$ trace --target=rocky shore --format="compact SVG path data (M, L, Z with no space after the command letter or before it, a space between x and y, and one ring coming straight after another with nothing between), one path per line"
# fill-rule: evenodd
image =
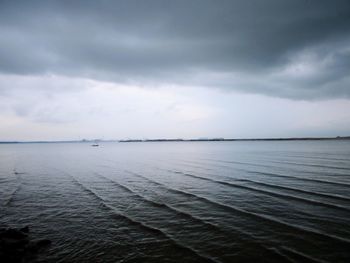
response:
M22 263L29 262L33 262L42 249L44 249L50 245L51 241L47 239L32 240L29 233L29 227L27 226L19 229L11 228L0 228L0 262Z

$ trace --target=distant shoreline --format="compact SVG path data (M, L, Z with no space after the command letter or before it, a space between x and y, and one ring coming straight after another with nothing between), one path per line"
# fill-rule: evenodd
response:
M139 142L209 142L213 142L223 141L221 142L230 141L303 141L336 140L350 140L350 136L338 136L336 137L301 137L279 138L246 138L242 139L224 138L215 138L193 139L143 139L145 140L138 139L116 140L75 140L53 141L0 141L0 144L9 144L42 143L85 143L108 142L132 143Z
M236 139L232 139L228 138L228 139L223 138L201 139L155 139L135 140L119 140L119 142L124 142L122 143L129 142L192 142L223 141L295 141L316 140L350 140L350 136L339 136L337 137L313 137L281 138L252 138Z

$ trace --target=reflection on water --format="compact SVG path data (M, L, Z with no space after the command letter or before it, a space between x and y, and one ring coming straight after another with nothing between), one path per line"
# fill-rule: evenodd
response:
M54 244L38 259L54 262L241 262L256 260L263 262L350 262L350 141L294 141L290 142L179 142L157 143L105 143L96 148L84 143L58 144L22 144L0 145L0 226L17 226L30 225L34 235L51 239Z

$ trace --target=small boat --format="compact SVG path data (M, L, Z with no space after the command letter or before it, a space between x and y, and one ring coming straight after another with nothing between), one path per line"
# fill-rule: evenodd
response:
M91 146L94 147L98 147L99 145L99 140L95 139L96 140L92 140L91 143L92 143Z

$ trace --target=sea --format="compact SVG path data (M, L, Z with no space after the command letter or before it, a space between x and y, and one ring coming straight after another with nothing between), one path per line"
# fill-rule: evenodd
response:
M0 227L30 227L30 235L34 238L44 238L53 241L50 246L38 254L35 262L252 262L350 262L350 140L322 140L316 141L150 142L119 143L115 142L100 143L99 147L93 147L88 143L21 143L0 145Z

